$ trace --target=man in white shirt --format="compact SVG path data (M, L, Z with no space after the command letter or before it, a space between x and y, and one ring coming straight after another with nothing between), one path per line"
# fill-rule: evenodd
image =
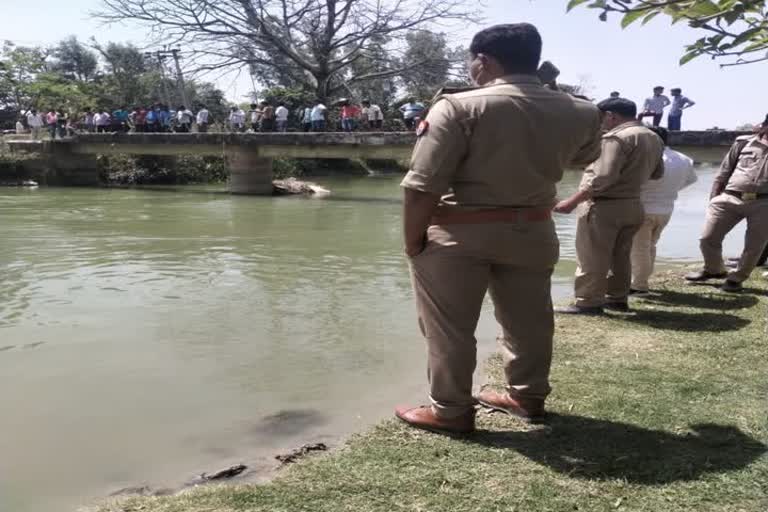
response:
M31 111L27 115L27 125L30 129L32 134L33 139L39 139L42 128L44 124L43 118L35 109L31 109Z
M189 133L192 124L193 118L193 113L189 110L183 105L180 105L176 113L176 121L177 121L175 129L176 133Z
M682 92L680 88L674 88L670 90L672 97L672 104L668 116L668 129L671 131L679 131L681 128L681 119L684 110L695 105L695 102L688 98L682 95Z
M631 256L633 278L630 293L635 296L647 296L649 287L648 281L653 272L656 256L656 248L662 232L670 220L679 191L691 185L697 181L693 160L687 156L668 147L667 142L668 131L663 128L653 129L661 138L665 145L663 157L664 165L664 174L661 179L648 181L641 189L641 199L645 212L644 223L634 237Z
M312 131L324 131L326 123L326 115L327 107L319 101L318 101L311 111Z
M237 132L242 132L244 127L245 121L245 112L238 107L232 107L231 112L229 118L229 123L232 131Z
M367 99L362 102L363 107L362 112L363 116L367 121L369 129L381 129L383 124L383 114L381 108L375 104L372 105Z
M653 127L659 127L665 109L671 102L667 96L663 95L664 87L658 86L653 89L653 96L646 99L644 105L643 111L638 116L638 120L642 121L644 117L653 117Z
M208 131L209 117L209 112L205 106L201 104L201 107L197 114L196 118L197 130L200 133L205 133Z
M286 132L288 123L289 111L285 106L286 105L281 101L275 111L275 114L278 132Z
M299 111L300 121L301 119L302 127L304 132L310 132L312 128L312 115L313 107L305 107L303 110Z

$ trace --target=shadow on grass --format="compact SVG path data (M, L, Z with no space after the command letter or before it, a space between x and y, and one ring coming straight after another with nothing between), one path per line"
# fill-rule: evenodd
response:
M643 299L644 303L675 306L680 306L703 309L712 309L721 311L726 310L733 310L751 307L758 303L759 299L752 295L719 293L718 295L703 295L697 292L688 293L672 290L660 290L652 295Z
M697 424L690 427L693 433L682 435L642 428L628 424L570 415L549 414L546 428L532 431L480 431L469 440L493 448L513 449L531 460L572 477L595 480L623 479L631 483L653 485L694 480L707 473L727 472L744 468L768 451L766 445L745 434L733 426L710 424Z
M750 324L749 320L734 315L723 313L689 313L678 311L657 311L640 309L633 315L626 315L622 317L623 321L651 326L658 329L688 332L709 332L714 333L738 330Z

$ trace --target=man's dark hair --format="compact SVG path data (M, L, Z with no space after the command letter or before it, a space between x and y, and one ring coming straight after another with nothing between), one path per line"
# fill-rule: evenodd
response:
M659 127L650 127L650 129L660 137L666 147L668 144L668 130L662 127L658 126Z
M495 58L507 73L533 74L538 70L542 49L542 39L536 27L527 23L520 23L516 24L505 24L492 26L477 33L473 38L469 50L472 55L484 54Z
M673 88L669 90L672 93L676 93L674 92L680 93L682 92L681 88Z
M664 90L664 87L662 86L657 86L653 88L654 91L659 90Z
M623 98L609 98L598 103L599 110L603 112L612 112L626 118L635 118L637 115L637 106L633 101Z

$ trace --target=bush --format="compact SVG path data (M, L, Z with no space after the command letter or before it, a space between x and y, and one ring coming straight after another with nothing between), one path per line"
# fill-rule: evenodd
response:
M98 158L99 163L101 179L105 184L137 185L146 184L185 184L214 183L226 181L228 174L228 169L224 158L212 156L183 156L177 157L155 156L140 156L116 155L106 156L102 155Z

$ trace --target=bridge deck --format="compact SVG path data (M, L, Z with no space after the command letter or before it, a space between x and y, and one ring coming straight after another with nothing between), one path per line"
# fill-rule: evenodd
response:
M344 132L300 133L290 132L286 133L257 133L247 134L225 133L130 133L80 134L73 137L52 141L35 141L13 137L6 139L10 148L25 151L48 152L59 148L75 154L127 154L172 155L188 154L203 155L220 155L228 151L243 149L261 157L314 158L360 158L381 159L404 158L409 156L416 139L412 132ZM736 137L749 132L719 131L685 131L670 133L670 145L681 147L703 147L716 148L730 145Z

